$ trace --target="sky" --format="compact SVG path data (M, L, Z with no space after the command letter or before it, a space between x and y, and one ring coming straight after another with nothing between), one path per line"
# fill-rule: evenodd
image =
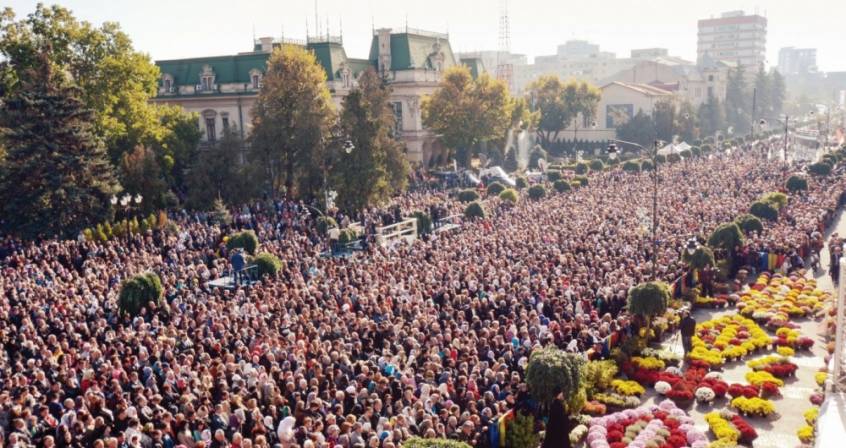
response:
M345 48L349 57L367 57L374 27L409 27L449 33L453 51L494 50L498 48L499 19L502 0L231 0L63 0L58 3L72 10L78 18L97 24L107 21L119 22L133 40L135 47L157 60L229 54L252 50L252 36L281 36L304 40L307 26L310 35L316 34L315 3L318 13L321 33L325 33L327 22L333 36L343 31ZM601 50L614 52L619 57L627 57L632 48L666 47L672 55L695 61L696 55L697 20L719 16L721 12L738 10L765 15L768 19L767 59L769 65L776 66L780 47L817 48L818 64L821 71L846 71L846 0L709 0L705 1L673 0L611 0L589 1L545 0L510 0L509 5L511 52L535 56L555 53L557 45L571 39L584 39L600 45ZM0 6L11 6L19 16L31 13L38 0L2 0Z

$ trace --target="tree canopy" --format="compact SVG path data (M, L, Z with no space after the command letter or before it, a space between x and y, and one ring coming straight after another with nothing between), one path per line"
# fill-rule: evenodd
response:
M583 81L572 81L565 83L556 75L544 75L532 82L528 87L527 96L530 104L530 108L535 115L534 123L539 140L544 147L548 147L555 138L556 134L565 129L572 123L578 123L577 116L593 117L598 103L601 97L600 91L595 87Z

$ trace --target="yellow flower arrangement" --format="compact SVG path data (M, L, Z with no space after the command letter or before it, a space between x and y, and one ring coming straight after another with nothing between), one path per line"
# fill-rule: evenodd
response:
M618 393L625 396L639 396L645 393L645 388L638 383L634 381L628 380L622 380L618 379L612 381L611 385L614 390Z
M724 440L717 440L713 442L711 442L708 446L708 448L737 448L738 444L734 441Z
M819 407L812 407L804 413L804 417L807 424L811 426L815 425L818 418L819 412Z
M631 362L637 366L643 369L652 370L660 370L664 369L666 365L664 361L654 357L636 357L631 357Z
M730 422L721 416L719 412L714 411L705 415L705 419L708 424L711 431L717 440L735 443L739 440L741 434Z
M794 349L791 348L786 346L780 346L778 347L777 348L777 352L778 354L786 357L791 356L793 356L795 353Z
M826 380L827 380L827 375L829 375L825 372L817 372L814 377L816 382L819 386L823 386Z
M752 371L746 373L745 378L747 382L755 386L759 386L764 383L767 382L776 384L779 387L783 387L784 383L781 379L777 378L770 373L765 371Z
M806 425L801 428L797 431L797 435L800 440L804 444L813 444L815 437L815 432L814 427Z
M769 355L754 360L748 361L746 364L748 367L754 370L762 370L771 364L783 363L789 360L781 356L773 355Z
M748 398L741 396L732 399L731 406L741 412L747 415L766 417L774 413L776 411L772 401L758 397Z

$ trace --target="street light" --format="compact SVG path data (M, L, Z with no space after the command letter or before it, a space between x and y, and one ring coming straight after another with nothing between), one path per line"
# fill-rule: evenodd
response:
M655 139L652 149L648 149L641 145L636 143L619 140L611 140L607 150L609 158L615 159L618 153L617 143L630 145L635 147L650 157L653 167L653 185L652 198L653 202L652 219L652 242L653 248L651 256L651 276L653 281L657 279L657 260L658 242L657 238L658 218L657 214L658 210L658 151L659 147L663 142Z
M695 238L691 238L690 240L689 238L686 248L686 250L689 256L693 256L693 255L696 251L699 245L697 240Z

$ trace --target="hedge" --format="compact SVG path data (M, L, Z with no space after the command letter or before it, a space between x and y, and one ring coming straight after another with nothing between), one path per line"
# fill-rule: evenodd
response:
M229 236L226 245L227 249L232 250L238 248L242 248L250 254L255 254L255 252L258 247L258 239L255 233L251 230L245 230L247 231L237 232Z
M504 201L512 203L516 203L519 197L517 191L509 188L510 189L505 189L499 193L499 198Z
M636 161L630 160L631 161L627 161L622 165L622 169L627 172L639 172L641 168L640 164Z
M774 207L779 210L786 206L788 201L787 197L784 193L778 192L771 192L763 195L759 200L770 204Z
M729 251L735 250L734 248L743 244L743 234L739 226L734 222L720 224L711 234L708 240L708 245L713 248L720 248Z
M500 183L495 181L495 182L490 183L487 187L487 194L490 196L494 196L499 195L504 189L505 191L505 186Z
M804 191L808 189L808 183L806 178L798 175L792 175L786 183L786 189L792 193L795 193L799 191Z
M580 162L575 165L575 169L574 170L576 174L583 175L588 173L589 171L589 166L584 162Z
M480 198L479 194L473 189L466 189L459 192L457 196L458 200L465 203L470 202L476 201Z
M582 381L581 371L585 361L579 354L567 353L553 346L532 350L526 370L526 382L531 396L540 402L548 404L555 400L558 393L563 393L566 398L576 394L581 389Z
M160 278L154 272L147 272L147 273L136 275L122 282L118 300L118 308L121 314L135 317L151 302L155 303L160 306L162 301L163 289Z
M673 153L667 156L666 160L671 163L675 163L681 161L681 157L679 154Z
M643 160L641 163L640 167L641 171L652 171L654 168L652 161L648 160Z
M819 176L826 176L830 174L832 170L832 165L824 162L820 162L812 164L808 168L808 170L811 174Z
M403 448L471 448L471 446L465 443L460 441L441 438L428 438L426 439L418 437L412 437L402 443Z
M746 213L739 216L735 219L735 222L745 234L749 234L751 232L759 232L763 231L763 225L759 218L749 213Z
M547 171L546 174L548 181L553 182L554 182L561 179L561 172L559 171Z
M759 200L753 203L750 208L750 213L758 218L765 219L770 221L774 221L778 219L778 212L777 208L770 203Z
M482 205L478 202L472 202L465 208L464 215L467 218L471 219L480 218L484 218L486 214L484 209Z
M592 171L602 171L604 168L604 163L601 161L603 160L595 159L591 161L589 166Z
M679 154L680 156L686 159L688 159L692 157L692 153L691 150L683 150L679 152Z
M577 182L582 186L587 186L589 181L588 182L588 178L584 176L575 176L572 180Z
M541 185L534 185L528 189L528 195L530 199L537 200L542 198L545 196L546 192L545 188Z
M525 177L520 176L515 179L515 186L518 190L522 190L528 186L528 183Z
M667 158L666 156L662 154L658 154L657 156L656 154L656 159L657 163L665 163L667 162Z
M649 318L663 314L666 311L670 297L668 286L662 282L648 282L637 285L629 290L627 306L629 313Z
M553 185L554 189L560 193L566 192L571 190L571 186L567 181L563 180L558 180L553 183Z
M260 277L268 276L272 278L276 278L277 272L282 268L282 263L279 258L272 254L267 252L262 252L252 259L252 263L256 265L258 276Z

